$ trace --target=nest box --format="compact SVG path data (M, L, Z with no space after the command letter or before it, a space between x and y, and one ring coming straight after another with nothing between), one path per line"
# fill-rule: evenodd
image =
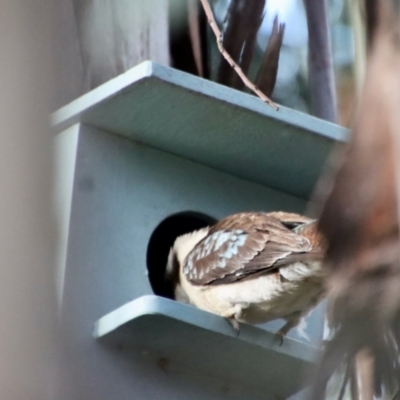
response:
M171 300L171 289L166 286L163 279L169 248L177 236L209 224L229 214L241 211L292 211L302 213L333 144L346 139L346 131L334 125L283 107L276 112L256 97L150 62L144 62L62 108L53 115L58 152L58 201L62 239L59 278L62 309L61 319L68 345L78 362L76 366L80 386L87 394L86 400L133 399L267 399L286 398L300 390L304 373L315 359L323 327L322 311L317 309L309 317L306 332L310 339L301 338L294 329L281 347L273 334L283 322L277 321L258 327L242 325L239 338L223 318ZM78 398L73 385L60 385L56 399Z

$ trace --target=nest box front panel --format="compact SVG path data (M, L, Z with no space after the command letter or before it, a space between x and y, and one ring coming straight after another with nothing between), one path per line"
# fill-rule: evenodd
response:
M264 211L283 210L303 212L305 205L304 200L235 177L193 162L91 127L80 125L76 161L67 258L64 281L62 315L76 352L82 355L82 362L87 366L81 370L91 385L98 385L96 399L107 399L108 378L104 378L104 369L121 385L117 391L135 393L133 388L135 380L139 379L143 382L144 376L134 377L127 383L126 374L117 373L117 369L125 368L110 361L106 367L102 362L105 356L92 338L93 323L105 314L138 297L154 292L148 277L147 256L149 241L157 227L168 218L183 212L191 212L218 219L235 212L260 210ZM317 337L321 336L322 328L321 317L314 316L311 329ZM174 395L176 399L185 398Z

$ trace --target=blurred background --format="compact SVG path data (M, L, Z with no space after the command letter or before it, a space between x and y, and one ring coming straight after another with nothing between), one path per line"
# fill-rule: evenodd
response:
M221 56L217 48L215 38L208 25L199 1L185 0L114 1L58 0L55 37L56 83L55 99L53 103L55 109L144 60L149 59L244 90L242 86L225 80L218 75ZM308 67L308 33L306 15L303 0L275 0L259 1L250 2L256 9L248 18L261 17L260 28L255 30L254 45L249 51L251 63L243 68L254 81L260 67L272 30L274 17L286 25L279 59L279 65L273 99L278 103L306 113L311 113ZM362 79L364 43L358 29L360 18L358 3L350 0L327 0L328 17L338 104L338 123L348 126L351 120L356 82ZM210 2L221 30L226 29L230 0L215 0ZM236 24L233 37L240 42L240 30L249 30L249 26ZM200 61L196 61L193 30L198 33ZM234 61L240 61L241 54Z

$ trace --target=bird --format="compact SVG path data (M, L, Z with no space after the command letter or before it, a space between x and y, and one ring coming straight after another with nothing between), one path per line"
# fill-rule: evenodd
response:
M166 270L166 275L173 285L176 300L224 317L229 321L239 335L239 323L260 324L276 319L282 318L287 322L277 333L282 343L289 330L297 326L305 315L323 298L325 291L325 277L321 265L324 255L324 239L316 228L316 221L298 214L285 212L242 212L225 217L212 226L207 227L179 236L175 241L169 252Z

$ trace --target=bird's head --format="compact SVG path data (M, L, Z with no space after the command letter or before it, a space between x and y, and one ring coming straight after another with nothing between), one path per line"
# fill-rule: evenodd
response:
M167 279L172 279L175 274L179 275L179 267L182 266L187 256L193 249L208 233L210 227L206 227L199 230L179 236L175 241L174 244L170 250L167 263L166 271L166 275Z

